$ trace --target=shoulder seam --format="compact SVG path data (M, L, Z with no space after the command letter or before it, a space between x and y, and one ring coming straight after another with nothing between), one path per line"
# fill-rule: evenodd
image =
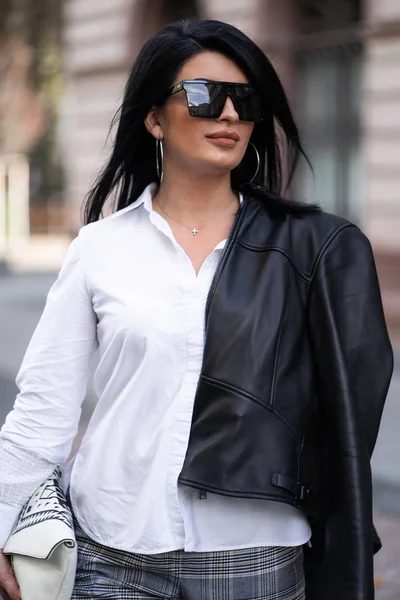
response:
M281 248L277 246L269 246L253 245L242 241L237 239L237 243L244 248L258 252L274 251L280 253L285 256L292 267L300 277L308 283L312 282L311 281L311 277L306 274L299 269L293 262L289 255Z
M310 279L310 283L312 283L319 264L324 254L327 250L330 245L340 232L350 227L357 227L352 223L348 222L341 225L332 232L325 241L322 245L315 259L313 266L311 270Z

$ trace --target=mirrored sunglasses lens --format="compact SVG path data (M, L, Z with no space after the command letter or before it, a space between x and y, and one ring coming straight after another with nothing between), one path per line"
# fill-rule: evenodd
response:
M206 84L200 83L185 83L184 88L187 94L188 102L189 106L194 107L198 107L210 103L210 96L208 88Z
M203 118L216 118L220 116L224 105L224 97L221 91L221 86L211 83L189 82L184 85L187 96L189 110L189 114L194 117Z

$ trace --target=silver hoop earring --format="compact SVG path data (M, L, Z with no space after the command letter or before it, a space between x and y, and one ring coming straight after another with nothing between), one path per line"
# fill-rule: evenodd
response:
M246 185L252 183L258 174L260 167L260 156L258 151L255 145L250 140L248 144L252 146L255 152L257 161L257 165L256 170L254 174L250 180L248 181Z
M156 141L156 165L157 173L160 183L162 182L163 178L163 149L162 140L157 138Z

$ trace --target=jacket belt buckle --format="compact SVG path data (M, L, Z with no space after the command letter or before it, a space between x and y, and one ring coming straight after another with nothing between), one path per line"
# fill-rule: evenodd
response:
M308 487L300 484L299 482L296 482L295 488L294 493L295 491L295 499L298 500L303 500L307 498L311 495L311 488Z
M304 500L312 495L312 488L308 486L305 486L291 478L282 475L278 473L274 473L272 476L272 484L283 488L287 490L294 496L295 500Z

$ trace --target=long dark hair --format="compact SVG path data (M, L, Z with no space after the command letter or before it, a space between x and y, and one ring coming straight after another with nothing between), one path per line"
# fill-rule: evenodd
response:
M317 209L309 205L279 199L283 185L282 179L283 165L289 170L289 183L301 154L306 158L299 135L284 89L274 68L260 48L240 30L228 24L213 20L177 21L167 26L151 37L143 46L134 64L125 88L123 102L112 122L112 127L118 124L111 156L88 195L84 211L85 223L96 221L101 217L104 204L114 191L117 211L135 201L150 182L158 181L155 156L155 140L145 128L144 120L152 106L162 104L167 89L172 86L178 73L187 60L204 51L216 51L228 57L243 70L249 80L261 93L265 101L265 118L263 122L255 124L251 138L260 155L261 163L257 178L250 184L246 183L251 179L255 169L255 158L247 168L246 161L232 172L232 186L246 195L261 197L276 205L281 201L287 210L308 212Z

